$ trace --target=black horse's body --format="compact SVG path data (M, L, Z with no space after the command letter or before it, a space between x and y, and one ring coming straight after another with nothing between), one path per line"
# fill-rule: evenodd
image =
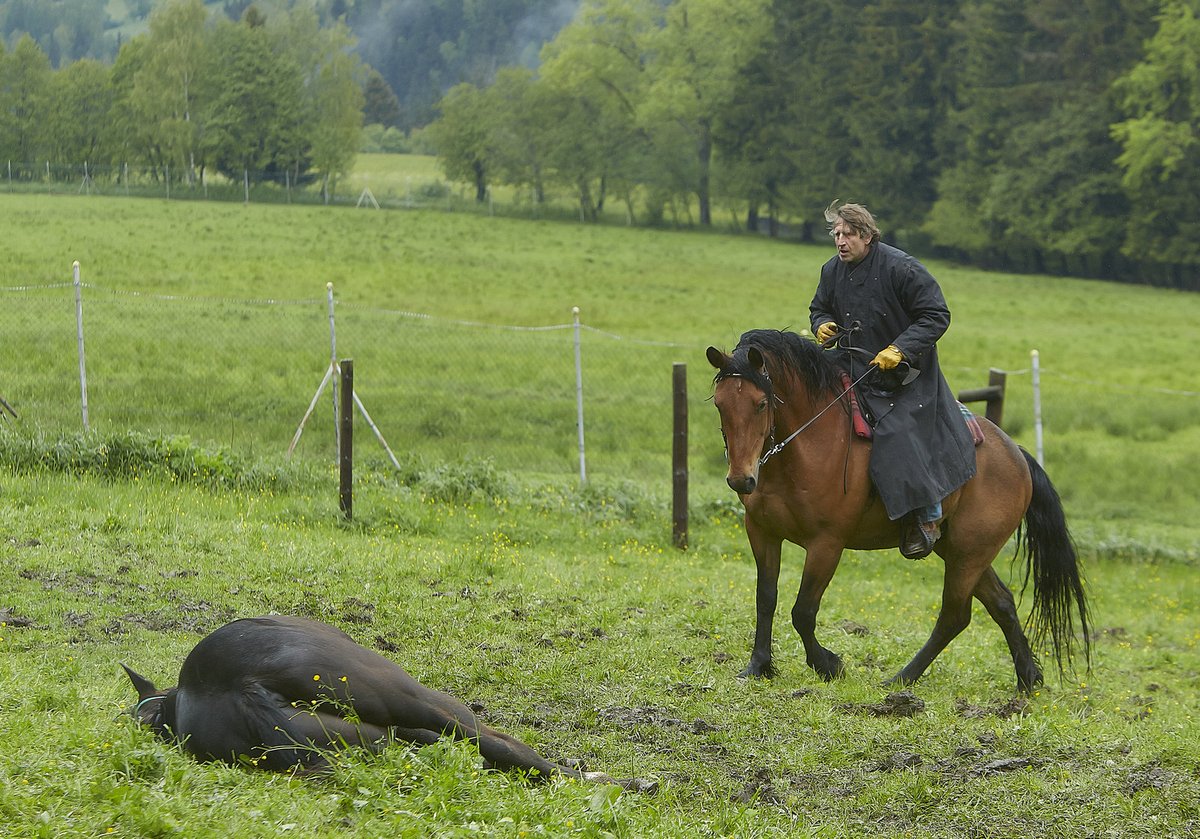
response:
M233 621L202 639L185 659L177 686L161 692L148 680L125 667L140 697L133 715L165 739L178 741L184 749L201 760L245 761L274 770L320 767L326 761L322 751L350 746L378 749L394 739L427 745L446 735L475 742L485 760L495 768L524 770L543 777L556 773L596 781L612 781L601 772L585 772L546 760L521 741L481 724L469 707L447 694L423 686L392 661L360 645L336 627L298 617L270 616ZM624 782L639 788L641 782Z

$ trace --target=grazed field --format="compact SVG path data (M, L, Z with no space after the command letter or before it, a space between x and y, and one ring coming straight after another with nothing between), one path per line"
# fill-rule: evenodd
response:
M845 561L821 612L822 637L849 665L845 678L826 685L805 669L799 642L782 619L775 638L781 675L772 682L739 682L750 639L754 576L735 517L714 512L698 522L687 554L666 547L665 504L613 488L485 486L448 501L441 483L399 488L380 475L361 495L356 526L341 526L328 511L328 487L296 487L287 493L217 492L149 477L131 482L8 474L0 520L4 583L0 676L22 689L5 693L0 721L0 814L11 836L470 835L1002 836L1047 835L1186 836L1196 831L1200 798L1195 720L1200 691L1195 565L1102 560L1087 563L1098 634L1094 665L1020 698L1000 634L983 613L909 693L891 693L879 684L914 652L932 624L940 578L939 562L907 562L894 553L852 555ZM302 781L195 763L119 718L133 694L117 664L122 661L166 685L198 637L237 616L273 612L318 616L400 662L418 678L472 703L489 724L516 734L555 758L581 758L594 768L659 780L657 796L622 795L570 781L542 785L479 770L478 754L463 746L340 758L328 779ZM785 554L784 589L798 584L799 556Z

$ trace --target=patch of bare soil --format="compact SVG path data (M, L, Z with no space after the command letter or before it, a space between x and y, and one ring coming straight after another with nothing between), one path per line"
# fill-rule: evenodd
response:
M696 735L719 730L718 727L702 719L696 719L689 723L675 716L667 709L659 707L649 706L638 708L631 708L615 706L597 709L598 715L603 719L621 726L649 725L661 728L682 728Z
M13 628L29 628L33 626L32 620L28 618L14 613L12 609L8 607L0 608L0 625Z
M762 805L781 806L785 803L785 795L777 789L772 780L770 772L767 768L757 768L749 777L742 789L732 794L729 799L736 803L748 804L755 803Z
M1126 774L1124 781L1124 789L1127 794L1132 795L1146 789L1162 790L1167 788L1181 780L1178 774L1155 763L1151 763L1131 770Z
M956 710L959 715L968 719L988 717L992 716L1002 719L1007 719L1014 716L1023 715L1029 707L1028 699L1019 696L1005 702L986 705L974 705L962 699L956 701Z
M864 713L877 716L911 717L923 712L925 708L925 702L909 690L890 693L879 703L849 703L838 706L841 710L851 713Z

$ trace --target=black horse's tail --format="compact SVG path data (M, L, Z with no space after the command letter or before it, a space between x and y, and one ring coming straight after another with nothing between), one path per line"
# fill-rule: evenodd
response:
M1071 604L1078 613L1082 634L1084 655L1090 671L1090 640L1089 613L1083 582L1079 570L1075 548L1066 523L1064 511L1058 494L1045 471L1030 453L1022 449L1032 477L1033 489L1032 499L1024 517L1023 532L1019 527L1017 534L1018 547L1025 552L1026 571L1023 589L1033 582L1033 603L1029 621L1029 633L1035 646L1049 637L1061 676L1064 671L1064 662L1071 663L1075 635Z

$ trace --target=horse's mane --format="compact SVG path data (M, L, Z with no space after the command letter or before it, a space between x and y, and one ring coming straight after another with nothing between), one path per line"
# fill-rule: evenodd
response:
M739 376L749 380L766 393L774 393L773 382L797 377L814 393L840 390L840 370L814 341L792 332L764 329L755 329L744 333L731 354L729 365L714 376L714 383L732 376ZM771 378L766 377L747 360L750 348L755 348L762 354Z

